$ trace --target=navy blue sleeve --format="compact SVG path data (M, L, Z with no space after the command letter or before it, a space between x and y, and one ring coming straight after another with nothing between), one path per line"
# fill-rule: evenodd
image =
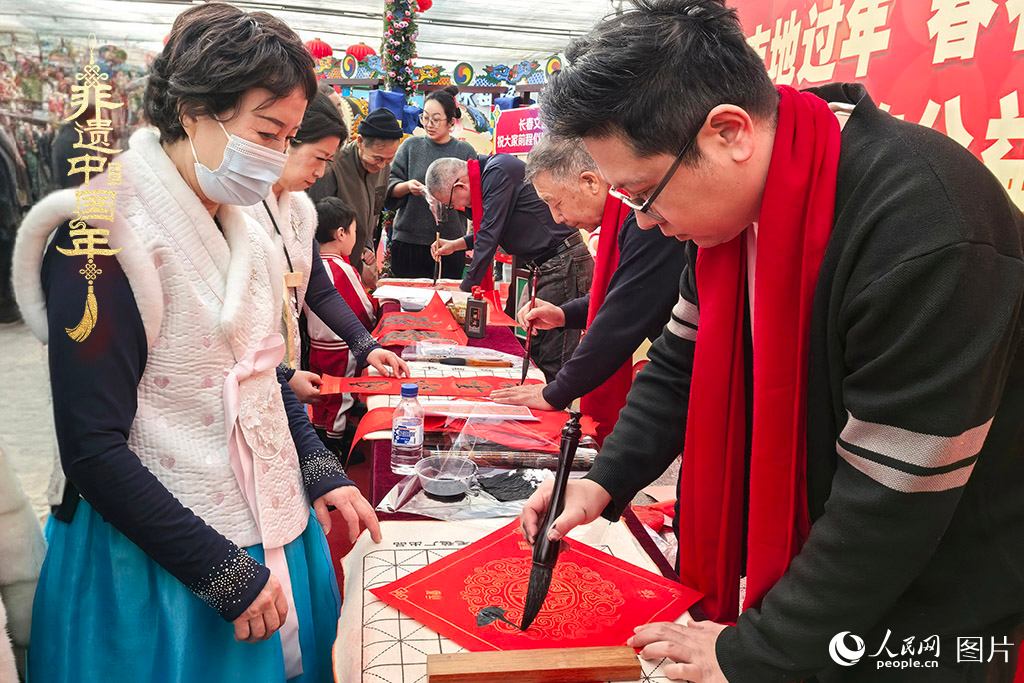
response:
M590 294L582 296L560 305L565 317L564 329L585 329L589 310Z
M277 376L282 389L282 397L289 424L291 435L297 451L304 482L311 503L331 490L344 486L355 486L354 482L347 478L335 455L324 446L308 418L306 407L298 399L289 385L286 373L278 367Z
M461 285L461 290L470 291L474 285L479 285L491 264L505 231L508 220L514 208L518 189L505 172L496 167L481 175L481 188L483 203L483 215L480 219L480 228L468 248L472 248L474 252L473 259L468 272Z
M109 523L229 621L237 618L260 592L269 578L269 570L182 505L128 447L127 440L137 409L137 390L147 359L146 335L131 288L115 257L97 256L94 263L103 271L94 282L98 311L95 328L83 342L75 342L65 330L76 325L83 315L88 286L79 271L86 263L85 256L67 256L55 251L55 246L72 247L65 223L45 255L41 282L46 295L49 336L49 358L55 426L62 465L70 485Z
M545 400L555 408L564 408L574 399L591 391L608 379L627 360L646 338L655 338L668 321L672 308L678 297L679 280L685 263L685 243L666 237L658 230L640 230L632 215L623 224L619 263L611 279L604 302L571 358L542 392Z
M337 290L325 270L320 256L318 244L314 240L310 280L306 291L305 304L336 334L344 340L360 364L364 364L369 353L381 347L373 338Z

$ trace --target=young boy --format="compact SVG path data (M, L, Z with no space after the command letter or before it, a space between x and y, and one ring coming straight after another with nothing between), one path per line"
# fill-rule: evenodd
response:
M354 210L337 197L326 197L316 203L318 222L316 237L324 267L337 290L368 330L372 330L375 324L374 309L360 281L360 276L348 261L356 241L356 223ZM319 375L326 374L342 377L355 375L357 368L356 358L345 343L313 313L306 308L307 326L310 338L309 370ZM354 396L346 393L324 396L321 403L313 404L313 422L328 446L338 449L343 461L348 457L348 443L343 443L347 424L346 414L354 404Z

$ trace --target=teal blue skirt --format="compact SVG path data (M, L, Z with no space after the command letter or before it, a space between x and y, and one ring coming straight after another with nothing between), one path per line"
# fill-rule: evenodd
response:
M71 524L50 519L46 530L49 546L35 595L28 665L29 683L108 683L119 681L138 683L193 683L235 681L247 683L279 683L285 680L280 635L255 644L235 641L233 627L95 512L85 501L80 501ZM332 653L340 610L340 599L326 539L315 516L311 515L306 532L285 547L298 617L303 674L288 680L298 683L333 682ZM259 562L265 561L261 544L244 549Z

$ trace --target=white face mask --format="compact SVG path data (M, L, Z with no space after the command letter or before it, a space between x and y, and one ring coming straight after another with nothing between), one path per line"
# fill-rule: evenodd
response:
M200 189L209 200L218 203L241 206L251 206L263 200L280 177L289 155L262 146L227 132L223 125L217 122L228 137L228 141L220 166L214 171L199 162L191 137L189 139L195 161L195 170Z

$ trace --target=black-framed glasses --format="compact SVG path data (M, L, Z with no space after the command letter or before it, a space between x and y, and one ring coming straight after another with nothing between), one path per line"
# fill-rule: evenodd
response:
M447 220L450 211L456 210L453 205L454 189L460 184L457 180L452 186L450 193L449 200L443 204L437 201L432 195L428 195L428 204L431 204L432 211L435 215L435 221L439 224ZM433 210L436 205L436 211Z
M652 204L671 180L688 150L696 139L700 129L686 142L658 184L652 192L642 203L637 203L624 189L609 187L609 194L618 199L631 209L649 216L658 221L665 221L663 217L651 210Z

